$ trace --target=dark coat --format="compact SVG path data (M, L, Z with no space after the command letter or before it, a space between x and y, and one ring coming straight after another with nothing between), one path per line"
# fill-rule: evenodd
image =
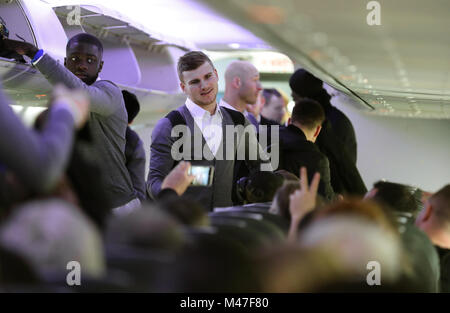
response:
M284 169L298 176L299 176L301 166L306 167L308 172L308 180L311 182L315 172L319 172L321 175L321 179L319 185L318 193L328 200L332 200L335 195L331 183L329 162L327 158L314 143L307 140L305 135L301 129L293 125L289 125L288 127L280 129L280 165L279 169Z
M322 130L317 139L316 143L322 153L326 155L330 164L331 184L335 192L341 194L363 195L368 191L363 181L357 168L341 140L337 137L332 128L329 121L325 121L322 126Z
M127 127L126 132L126 141L125 152L126 166L129 172L137 198L138 198L143 202L146 198L145 169L145 164L146 160L144 147L142 142L138 134L129 127Z
M325 111L326 119L322 126L322 130L317 138L316 143L322 153L326 155L330 163L331 183L333 189L336 193L343 194L364 195L367 191L366 187L356 166L357 154L357 147L354 129L349 119L339 110L330 104L330 97L325 91L313 99L319 102Z
M260 119L259 124L262 125L268 125L266 126L276 125L281 126L280 124L275 121L268 119L261 115L260 114Z
M331 105L330 101L331 97L325 92L313 99L319 102L324 110L326 116L326 120L329 121L332 130L335 136L340 140L347 151L349 156L352 163L356 165L357 157L357 146L355 132L352 123L344 113L335 107ZM317 140L320 142L322 136L326 134L320 133Z
M351 122L343 112L333 106L328 112L326 116L330 122L335 133L337 137L341 139L348 152L351 159L352 163L356 165L357 157L357 146L354 128Z

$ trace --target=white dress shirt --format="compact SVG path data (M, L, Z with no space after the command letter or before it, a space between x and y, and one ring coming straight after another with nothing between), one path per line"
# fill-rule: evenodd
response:
M188 98L185 103L187 108L192 116L196 124L201 131L203 136L211 151L215 156L221 144L223 135L222 122L222 113L217 104L214 114L211 115L207 110L205 110L193 102Z

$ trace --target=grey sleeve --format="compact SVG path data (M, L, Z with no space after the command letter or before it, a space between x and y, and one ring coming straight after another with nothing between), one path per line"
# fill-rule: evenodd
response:
M47 54L45 54L37 63L35 66L46 78L52 85L60 83L71 89L82 89L89 94L90 100L90 111L103 116L109 116L119 109L120 109L123 104L121 91L116 85L108 81L98 81L90 86L87 85L66 68Z
M74 132L74 121L71 113L67 110L62 108L56 109L51 109L48 118L45 128L41 133L37 133L32 130L27 129L8 104L11 103L4 94L0 85L0 163L17 176L20 181L32 190L40 192L48 191L55 184L62 174L70 156Z
M172 157L171 150L173 141L171 135L172 128L171 123L167 118L159 120L152 133L151 139L152 141L150 149L150 168L147 183L147 192L154 198L156 198L161 189L162 182L172 169L175 162Z
M133 186L136 192L139 199L144 201L146 198L145 175L145 163L146 159L145 156L145 152L142 141L138 138L137 144L132 148L133 150L129 159L127 156L127 168L131 178Z

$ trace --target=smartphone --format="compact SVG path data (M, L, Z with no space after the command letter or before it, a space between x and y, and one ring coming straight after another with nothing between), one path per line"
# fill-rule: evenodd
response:
M191 185L196 186L211 186L213 181L214 171L214 167L212 166L191 166L189 170L189 174L196 176L191 184Z

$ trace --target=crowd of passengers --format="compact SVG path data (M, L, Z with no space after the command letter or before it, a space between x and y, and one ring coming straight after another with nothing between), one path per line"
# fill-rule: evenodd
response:
M148 175L146 180L146 157L142 140L130 127L140 110L139 100L132 92L118 88L113 82L99 79L103 64L103 45L95 36L82 32L68 41L63 65L44 50L25 42L1 38L0 45L2 55L27 56L32 64L53 87L47 109L37 117L32 128L25 126L10 106L11 102L0 85L0 291L96 292L103 291L192 292L336 292L351 291L374 292L450 292L450 184L435 191L425 191L409 185L379 180L368 191L357 168L357 146L354 128L348 118L331 103L322 81L303 69L296 70L289 82L295 104L288 118L282 92L262 87L257 69L245 60L234 61L226 68L224 96L217 102L219 76L212 61L201 51L191 51L179 58L177 66L180 87L188 99L157 122L152 131ZM211 169L208 183L193 186L196 177L190 169L198 166ZM239 130L230 136L225 126L232 126ZM177 127L187 130L183 136L172 131Z

